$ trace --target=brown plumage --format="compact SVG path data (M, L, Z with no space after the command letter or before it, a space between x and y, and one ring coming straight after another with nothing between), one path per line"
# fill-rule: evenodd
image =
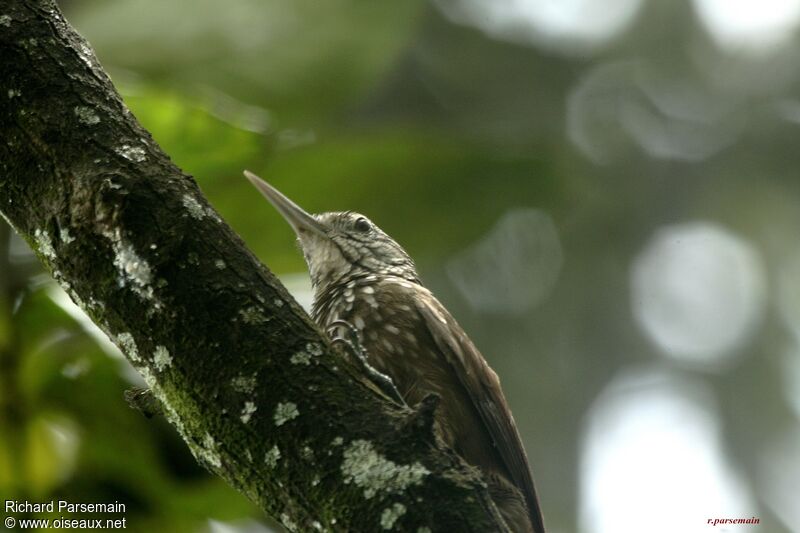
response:
M350 212L310 215L254 174L244 173L288 221L297 234L311 274L314 293L313 318L322 326L328 328L343 320L357 329L370 365L390 378L407 404L415 405L431 392L441 397L436 419L438 429L444 441L466 461L482 471L493 499L510 529L515 532L544 533L543 521L527 459L518 431L496 375L460 326L436 298L421 283L411 259L399 245L362 215Z

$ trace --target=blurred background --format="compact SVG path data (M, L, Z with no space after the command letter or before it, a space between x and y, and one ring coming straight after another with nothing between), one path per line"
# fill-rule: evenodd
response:
M729 531L796 532L800 530L800 156L796 141L800 128L800 0L406 0L398 3L357 0L114 0L59 1L71 23L90 41L132 111L178 165L194 175L211 203L306 306L311 302L306 270L289 228L240 175L244 167L257 172L311 212L352 209L367 214L414 256L425 281L460 321L501 377L526 445L551 533L593 533ZM129 530L227 533L281 531L242 496L200 469L173 430L161 420L148 421L126 407L121 392L139 379L129 365L42 271L24 244L0 227L0 487L4 499L124 502ZM761 524L710 527L708 518L754 518Z

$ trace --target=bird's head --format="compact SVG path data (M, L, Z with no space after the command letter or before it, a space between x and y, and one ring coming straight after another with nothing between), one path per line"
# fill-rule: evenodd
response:
M316 215L308 213L273 187L248 170L245 175L278 211L295 231L310 272L312 283L316 289L358 277L372 274L397 276L418 283L419 279L412 260L401 246L363 215L353 212L328 212Z

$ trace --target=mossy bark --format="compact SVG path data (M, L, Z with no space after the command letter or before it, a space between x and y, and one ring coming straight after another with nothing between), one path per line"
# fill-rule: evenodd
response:
M144 377L198 460L291 529L303 531L499 531L504 529L479 476L436 440L432 430L433 401L413 409L398 407L376 392L326 338L270 272L246 248L203 197L194 180L174 165L126 108L85 40L75 33L51 0L4 0L0 12L0 212L31 245L56 280L122 350Z

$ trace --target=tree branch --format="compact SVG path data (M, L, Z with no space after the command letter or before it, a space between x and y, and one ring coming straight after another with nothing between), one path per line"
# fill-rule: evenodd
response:
M125 107L87 43L70 27L51 0L5 0L0 11L0 212L27 241L61 286L116 343L142 375L199 462L245 494L291 530L369 531L394 529L408 531L500 531L504 528L478 474L437 441L431 425L434 398L416 411L398 407L375 391L349 362L333 349L328 340L265 267L254 257L202 196L194 180L175 166Z

